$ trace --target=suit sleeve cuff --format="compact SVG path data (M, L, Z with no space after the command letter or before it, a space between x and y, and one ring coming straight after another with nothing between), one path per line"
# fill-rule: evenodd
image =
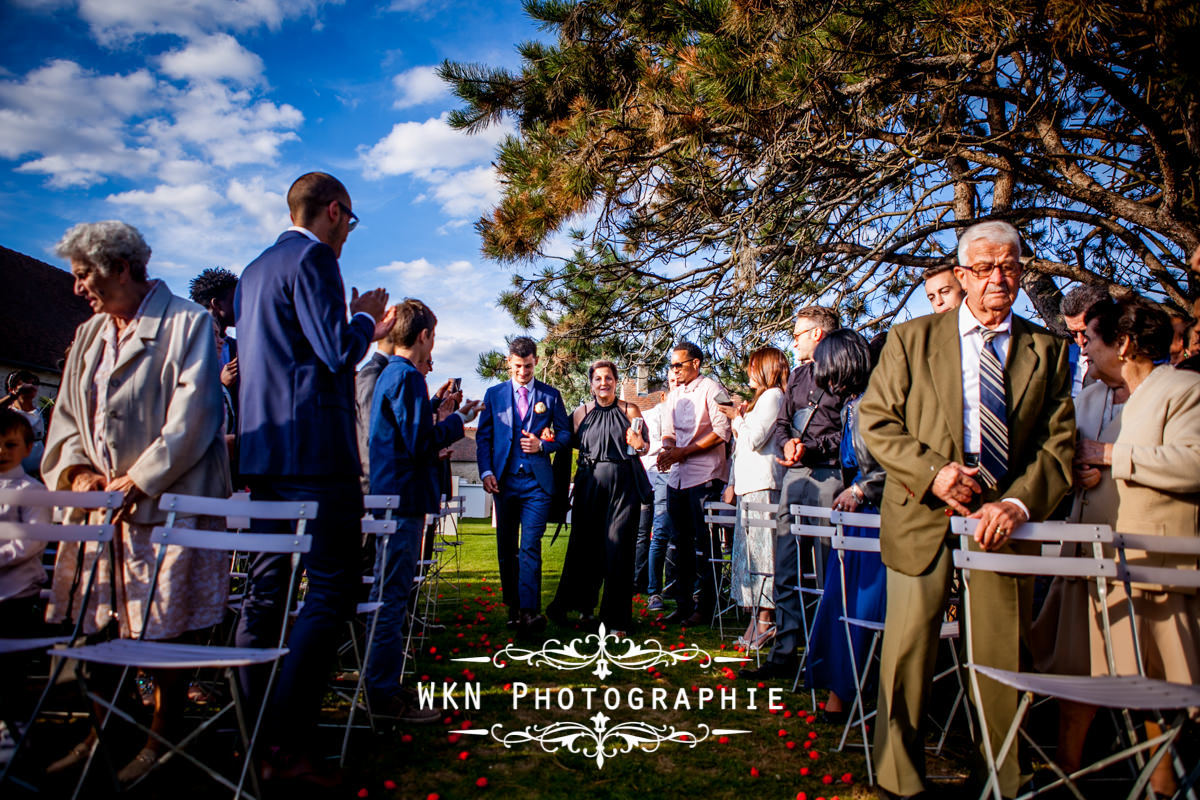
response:
M486 478L490 476L494 476L494 473L490 470L485 470L481 475L481 481Z
M1023 512L1028 520L1031 519L1029 510L1025 503L1018 499L1013 497L1003 498L1003 502L1008 502L1018 506Z

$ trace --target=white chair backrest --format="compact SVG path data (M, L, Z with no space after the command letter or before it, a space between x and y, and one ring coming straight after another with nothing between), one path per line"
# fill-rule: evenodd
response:
M251 519L290 520L303 520L315 518L318 504L314 501L291 502L277 501L254 501L241 496L226 498L203 497L168 493L161 496L159 506L160 510L177 513L221 517L247 517Z
M791 504L789 508L791 514L794 518L807 517L825 519L829 519L832 513L832 509L827 507L796 504Z
M400 500L399 495L366 495L364 498L364 507L368 510L394 510L398 508Z
M838 525L847 525L851 526L878 529L880 525L880 515L877 513L870 513L839 511L831 511L830 518L831 523Z
M704 517L704 522L710 524L721 524L726 525L734 523L737 511L735 506L723 502L713 501L707 501L703 503Z
M108 542L112 540L114 532L114 524L68 524L0 522L0 540L27 540L47 542Z
M362 519L362 533L369 535L389 535L394 534L397 526L397 520L378 520L377 519Z
M247 533L175 528L159 526L152 529L151 540L154 544L179 546L193 549L267 553L308 553L311 547L312 535L288 533Z
M27 489L25 490L0 490L0 504L42 508L59 507L67 507L81 509L119 509L123 501L123 493L119 492L93 491L89 492L55 491L44 489Z
M875 537L853 537L845 536L836 532L831 538L830 543L834 550L843 551L874 553L880 553L880 540Z
M1115 533L1113 537L1113 545L1117 548L1119 557L1118 578L1128 583L1156 584L1167 588L1184 589L1200 589L1200 570L1195 568L1195 564L1180 566L1149 566L1136 563L1129 563L1127 551L1131 550L1154 554L1171 555L1200 558L1200 538L1189 537Z
M1095 543L1107 544L1112 542L1113 536L1112 530L1108 525L1055 522L1044 522L1042 523L1025 523L1014 530L1009 537L1012 541ZM973 535L980 522L976 519L954 516L951 520L951 531L957 535Z
M444 515L450 515L455 514L462 515L465 511L465 496L454 496L447 499L444 503L442 509Z
M790 531L792 535L830 540L837 534L837 528L830 526L811 525L800 523L792 523L790 527Z

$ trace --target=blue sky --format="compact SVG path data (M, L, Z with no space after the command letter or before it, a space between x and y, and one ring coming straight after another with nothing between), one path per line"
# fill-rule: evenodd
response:
M440 318L433 381L462 376L469 395L481 396L483 384L474 374L477 353L502 345L513 324L494 302L512 275L482 259L472 224L499 196L491 164L503 127L472 138L449 130L443 116L458 105L432 71L444 59L517 66L516 43L543 35L513 2L472 3L455 0L395 0L382 3L307 0L0 0L0 28L8 31L0 65L0 244L61 266L51 249L63 232L75 222L117 218L138 226L154 249L149 271L183 295L191 277L206 266L221 265L239 271L287 227L286 188L296 176L313 168L332 172L347 184L361 222L342 252L346 288L385 286L395 299L412 295L428 301Z

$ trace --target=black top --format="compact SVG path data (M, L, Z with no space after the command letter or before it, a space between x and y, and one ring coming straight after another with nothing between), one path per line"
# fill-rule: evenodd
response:
M625 432L630 426L629 420L617 401L611 405L606 407L598 404L586 413L575 433L575 444L579 448L581 457L594 462L615 462L630 459L625 440Z
M839 451L842 434L841 411L845 398L820 390L813 379L813 363L809 361L802 364L792 371L788 380L783 403L776 421L774 440L779 452L783 452L784 444L792 438L792 419L795 412L815 402L816 408L801 440L805 447L805 452L798 466L840 468Z

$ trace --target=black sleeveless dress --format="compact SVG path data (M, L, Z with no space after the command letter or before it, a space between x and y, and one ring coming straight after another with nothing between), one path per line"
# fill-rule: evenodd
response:
M555 597L555 605L564 612L572 610L587 614L595 608L603 584L603 599L600 603L599 617L609 630L628 631L632 617L634 557L640 510L632 463L625 440L625 432L631 426L618 401L607 407L598 404L583 418L573 436L573 443L580 451L573 492L571 532L561 578Z

